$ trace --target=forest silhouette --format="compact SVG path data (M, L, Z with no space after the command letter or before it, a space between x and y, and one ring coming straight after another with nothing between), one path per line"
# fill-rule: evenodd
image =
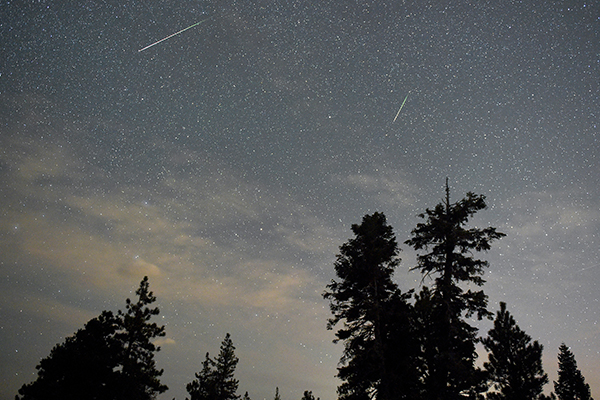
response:
M393 280L394 271L400 265L399 248L395 235L384 214L379 212L364 216L361 223L352 225L353 238L342 244L334 265L336 276L326 287L323 296L329 303L332 316L327 322L327 329L335 330L335 341L344 345L337 373L339 400L484 400L592 400L591 393L569 347L563 343L559 349L558 380L554 382L554 393L544 394L544 387L549 381L542 365L543 346L524 332L509 312L505 302L495 314L488 310L488 298L482 289L487 261L476 258L477 254L489 250L493 242L506 236L492 227L476 228L468 226L469 218L486 207L485 196L468 193L458 202L451 202L449 186L446 182L445 200L419 215L421 219L405 243L418 251L417 264L411 268L431 280L432 284L402 292ZM144 277L136 291L137 299L127 299L125 311L105 311L52 350L37 366L37 379L19 388L16 400L69 400L74 399L152 400L169 388L159 381L164 371L157 366L153 356L161 349L152 342L165 334L165 327L152 322L160 310L152 305L157 299L150 290L148 277ZM231 335L227 333L215 358L207 353L201 369L186 387L189 397L185 400L250 400L249 392L237 395L239 382L234 376L238 361ZM493 319L493 328L482 338L474 324L475 319ZM488 353L488 361L478 368L476 346L480 342ZM302 400L316 400L311 390L302 395ZM276 387L274 400L282 400Z

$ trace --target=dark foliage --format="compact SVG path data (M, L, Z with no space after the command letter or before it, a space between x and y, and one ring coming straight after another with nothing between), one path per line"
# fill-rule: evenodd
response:
M189 400L238 400L240 396L236 395L238 387L239 381L234 378L234 373L239 360L235 355L235 348L228 332L221 345L219 354L215 359L211 359L209 353L207 353L200 372L195 374L196 379L189 383L186 388L190 396ZM248 397L247 391L244 397Z
M53 348L49 356L41 361L37 367L38 377L35 381L22 387L15 398L20 400L89 399L99 400L131 399L147 400L154 399L156 395L167 390L167 386L160 384L159 377L163 372L156 369L154 355L159 349L150 341L155 337L164 336L164 328L149 322L150 318L159 313L158 308L148 308L156 299L150 291L147 277L144 277L137 292L138 299L134 304L127 298L126 313L119 311L117 316L106 310L98 317L91 320L73 336Z
M149 308L148 306L156 301L156 298L149 289L148 277L145 276L135 294L139 296L135 304L128 298L126 302L126 312L118 311L122 328L116 335L116 339L123 345L123 361L121 374L123 378L123 385L118 398L125 400L140 399L151 399L167 390L167 386L160 383L159 377L163 374L163 370L157 370L153 354L161 349L152 343L152 339L165 336L165 327L149 322L152 317L159 314L159 308Z
M409 306L407 302L409 295L401 294L397 286L392 280L392 274L400 261L398 257L399 249L391 226L387 225L385 216L381 213L364 216L361 225L351 225L355 237L340 247L340 252L334 265L338 281L334 280L328 285L323 297L330 300L330 308L333 316L328 323L328 330L343 320L343 327L336 332L336 341L343 341L345 346L337 376L344 382L337 388L341 400L368 400L375 397L379 400L391 399L393 392L408 394L408 387L415 386L412 382L416 379L416 369L412 368L408 348L416 349L410 346L408 316ZM403 375L403 368L411 373L407 375Z
M472 252L489 250L491 242L504 236L491 227L482 229L465 227L469 219L477 212L486 208L485 196L467 193L466 197L455 203L450 203L449 188L446 184L446 199L432 210L428 209L420 217L427 221L418 224L412 232L412 238L405 242L416 250L425 250L429 253L417 255L418 264L414 269L421 271L425 277L434 277L434 285L432 289L424 288L417 298L418 319L426 325L420 327L423 341L425 397L434 400L450 400L462 398L484 390L484 376L475 366L476 353L475 349L477 329L469 324L465 319L475 315L480 319L492 315L487 309L487 297L483 291L463 290L461 284L480 286L484 283L482 276L489 263L473 258Z
M568 346L562 343L559 348L558 361L559 365L558 376L558 381L554 381L554 389L559 400L592 400L591 393L589 385L585 383L585 379L578 368L574 355Z
M315 400L315 398L311 391L305 391L301 400ZM320 398L316 398L316 400L320 400Z
M487 398L491 400L533 400L541 398L544 385L548 382L548 378L542 367L542 354L543 346L536 341L531 342L531 337L519 328L514 319L506 309L506 304L501 301L499 310L494 321L494 327L488 332L488 336L481 341L489 352L489 362L483 363L495 392L487 394Z
M119 363L120 343L113 339L118 326L118 321L111 312L104 311L100 316L91 320L73 336L66 339L64 343L55 346L48 357L43 359L37 367L38 377L34 382L24 385L19 391L20 396L15 397L24 400L51 399L73 400L82 398L95 399L114 399L114 392L120 381L119 374L115 371Z

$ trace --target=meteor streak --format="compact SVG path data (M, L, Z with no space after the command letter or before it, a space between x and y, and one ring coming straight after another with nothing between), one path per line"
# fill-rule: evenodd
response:
M187 30L192 28L212 18L213 17L209 17L190 26L177 32L166 37L143 48L137 51L141 52L149 48L166 40L172 37L180 34Z
M395 122L399 115L408 97L408 93L407 96L405 98L394 119L393 122Z

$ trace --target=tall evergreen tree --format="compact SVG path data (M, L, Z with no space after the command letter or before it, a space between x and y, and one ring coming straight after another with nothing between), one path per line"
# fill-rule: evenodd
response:
M486 395L489 400L533 400L540 399L543 391L543 386L548 382L548 378L542 367L542 356L543 346L536 341L531 342L531 337L519 328L511 314L506 309L506 303L502 302L494 320L494 327L488 332L488 336L481 341L489 352L489 362L483 363L495 391Z
M376 212L372 215L365 215L360 225L351 225L355 237L341 246L334 267L339 281L332 280L324 294L324 298L330 300L330 308L333 316L328 322L328 330L343 320L343 327L336 332L336 341L344 341L345 345L337 376L344 382L337 388L341 400L369 400L373 398L380 400L386 400L390 398L392 372L389 368L391 364L386 361L386 347L390 343L391 319L390 310L399 308L391 306L393 301L406 302L407 296L399 294L399 290L391 278L395 268L399 263L397 242L391 226L387 224L384 214ZM404 360L396 360L399 364Z
M483 376L477 369L475 365L476 354L475 349L477 329L465 320L475 314L479 319L492 316L487 309L487 297L483 291L464 290L460 285L482 286L484 282L482 275L489 263L474 258L471 252L488 250L492 241L505 236L491 227L482 229L465 227L469 219L477 212L486 208L485 196L467 193L466 197L455 203L450 202L449 186L446 181L446 196L445 201L419 215L425 222L419 223L412 233L412 238L405 242L418 251L424 249L429 253L418 255L416 268L426 276L435 276L432 291L421 294L421 301L430 303L431 316L426 318L430 323L430 329L426 332L424 350L426 367L425 380L426 398L433 400L452 400L462 398L479 389L483 382Z
M138 299L134 304L127 298L126 305L126 312L119 311L116 317L112 312L105 311L98 317L91 320L72 337L67 338L64 343L55 346L48 357L42 360L38 366L38 377L36 381L25 385L19 390L20 400L80 399L113 400L117 399L148 400L154 399L156 395L167 390L167 386L160 383L159 378L163 371L155 369L154 353L161 350L151 342L155 337L164 336L164 328L148 321L159 312L158 308L148 308L156 299L149 290L148 278L144 277L137 292Z
M163 393L169 388L165 385L160 383L160 377L163 373L163 369L157 370L153 354L161 350L151 341L155 338L165 336L165 327L150 321L152 317L160 313L157 307L152 308L148 307L157 300L149 288L149 283L147 275L141 282L139 287L136 291L137 301L133 303L130 299L126 299L126 311L118 313L122 329L116 334L116 338L123 344L122 386L118 398L125 400L147 400L155 398L157 394Z
M236 394L238 388L239 382L238 380L234 378L234 373L239 360L237 356L235 356L235 349L229 333L227 333L221 345L219 354L215 360L215 371L214 369L217 391L217 396L216 400L235 400L240 397Z
M558 376L558 381L554 381L554 386L556 394L559 400L592 400L591 393L589 385L585 383L585 380L581 372L577 367L575 357L569 347L562 343L559 348L558 361L559 365Z
M239 381L234 378L234 373L239 360L235 355L235 348L228 332L221 345L219 354L215 359L211 359L209 353L206 353L205 361L202 364L203 368L200 372L195 374L196 379L189 383L186 388L190 396L189 400L236 400L240 397L236 394L238 387Z
M392 400L417 400L423 398L423 389L422 378L425 371L423 361L422 350L422 337L419 333L415 309L408 301L412 296L412 291L403 294L398 290L386 305L385 322L384 329L385 335L383 344L384 350L384 358L386 375L382 378L387 379L381 386L387 389L386 397L377 396L381 398L386 398Z
M208 351L205 356L205 360L203 362L201 371L195 374L195 379L186 385L186 389L190 396L188 400L212 400L216 399L216 385L214 377L215 361L211 359Z

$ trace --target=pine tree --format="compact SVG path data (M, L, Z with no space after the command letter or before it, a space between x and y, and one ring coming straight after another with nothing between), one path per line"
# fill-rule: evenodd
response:
M221 345L219 354L216 358L215 363L215 368L214 372L215 376L217 392L217 400L235 400L239 398L236 394L239 385L239 381L234 378L234 373L239 360L235 355L235 348L228 332Z
M483 375L475 366L476 353L475 348L477 329L465 320L475 315L480 319L484 317L491 317L491 313L487 310L487 297L483 291L464 290L461 285L483 286L484 281L482 276L488 262L472 258L472 251L487 251L492 241L505 236L491 227L483 229L465 227L468 221L476 212L486 208L485 196L468 193L465 198L455 203L450 202L449 186L446 181L446 196L445 201L419 215L425 222L419 223L412 233L412 238L404 242L417 250L425 249L428 253L418 255L416 270L420 270L425 277L435 276L433 290L421 293L421 303L429 303L429 308L425 311L432 314L428 317L419 316L430 323L429 329L424 332L425 378L426 398L433 400L454 400L483 389Z
M483 364L489 375L489 379L493 384L494 392L487 395L489 400L533 400L541 398L543 387L548 382L548 378L542 367L542 356L543 346L536 341L531 342L531 337L519 328L514 319L506 309L506 303L501 302L494 323L494 327L488 332L488 336L481 341L490 353L488 362Z
M167 390L167 386L160 383L159 378L163 370L157 370L153 354L161 349L152 344L154 337L164 336L164 328L148 321L159 312L158 308L148 308L156 299L149 290L148 278L144 277L137 292L138 300L134 304L127 298L126 305L126 312L119 311L116 317L111 311L105 311L98 317L91 320L72 337L67 338L64 343L55 346L48 357L42 360L38 366L38 376L37 380L22 387L17 398L23 400L43 400L60 399L65 400L87 398L99 400L108 399L113 400L117 399L148 400L154 399L156 395Z
M228 332L221 345L219 354L215 359L211 359L209 353L206 353L205 361L202 364L203 368L200 372L195 374L196 379L189 383L186 388L190 396L189 400L236 400L240 398L236 393L238 387L239 381L234 378L234 373L239 360L235 355L235 348Z
M188 400L213 400L217 398L215 381L214 376L215 362L210 357L208 351L205 356L205 359L202 364L202 370L194 375L197 378L185 386L190 396Z
M159 308L148 308L157 299L149 289L148 277L146 275L141 282L139 288L135 291L138 298L135 303L128 299L126 299L126 312L119 311L118 315L120 319L121 329L115 336L123 344L123 353L122 382L119 399L128 400L149 400L155 398L157 394L163 393L169 388L165 385L160 383L159 377L163 374L163 370L157 370L153 354L161 350L151 341L155 338L165 336L165 327L149 322L152 317L159 314Z
M38 377L35 381L20 388L17 399L26 400L76 400L88 397L89 393L93 393L93 398L99 400L106 400L113 399L114 393L119 381L119 375L115 370L119 364L120 344L114 340L114 334L117 329L117 320L111 312L105 310L100 316L91 320L73 336L67 338L64 343L55 346L48 357L43 359L37 367Z
M562 343L559 348L558 360L559 364L558 377L558 381L554 381L554 386L556 394L559 400L592 400L591 393L589 385L585 383L585 379L578 368L574 355L568 346Z
M339 281L332 280L323 296L330 301L330 308L333 316L328 322L328 330L343 320L343 327L336 332L336 341L344 341L345 345L337 376L344 382L337 388L341 400L369 400L373 398L384 400L389 399L391 387L393 372L390 368L390 362L386 359L387 347L392 341L390 337L392 322L391 310L401 309L392 302L406 302L407 296L400 294L396 284L392 280L392 274L399 263L397 242L391 226L387 225L385 216L381 213L365 215L361 224L352 226L355 237L341 246L334 267ZM405 338L395 337L393 340L401 341ZM398 358L395 363L403 363ZM403 332L396 327L396 332Z

